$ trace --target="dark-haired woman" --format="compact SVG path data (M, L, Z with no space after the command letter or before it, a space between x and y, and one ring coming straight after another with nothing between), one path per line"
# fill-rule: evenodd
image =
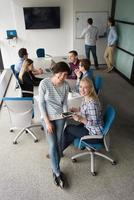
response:
M70 72L70 69L68 65L64 62L59 62L54 65L52 69L53 73L53 76L49 78L44 78L46 79L42 80L39 86L39 105L44 126L44 129L46 133L49 147L49 152L54 181L54 183L62 188L64 187L64 182L63 173L61 173L60 168L60 159L62 154L61 149L61 135L62 135L65 123L65 119L62 118L62 113L67 111L67 99L69 90L69 86L67 82L65 80Z

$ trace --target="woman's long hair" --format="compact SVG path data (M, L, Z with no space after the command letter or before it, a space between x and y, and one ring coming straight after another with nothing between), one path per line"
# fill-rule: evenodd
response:
M88 79L90 78L84 77L86 78L82 78L80 82L81 83L82 82L86 82L88 84L89 92L88 96L93 99L95 100L99 100L95 90L94 87L92 80Z
M29 59L25 59L22 65L19 75L19 78L22 82L23 80L23 76L26 71L29 71L29 67L28 69L29 65L33 64L33 60Z

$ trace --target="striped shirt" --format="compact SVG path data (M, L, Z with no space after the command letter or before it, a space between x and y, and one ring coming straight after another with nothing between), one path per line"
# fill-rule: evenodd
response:
M81 38L85 37L85 44L91 46L96 46L96 41L98 37L98 28L97 27L92 25L88 25L83 31L80 37Z
M103 122L102 118L101 107L99 101L91 99L92 100L86 101L83 100L81 106L81 116L82 116L87 119L87 124L85 126L89 131L89 135L97 135L102 134Z
M41 114L41 118L43 118L47 115L51 121L52 120L60 119L61 117L62 112L66 112L67 110L67 99L69 90L69 86L67 82L65 80L62 85L58 86L54 86L50 78L44 78L46 79L42 80L39 86L39 106Z

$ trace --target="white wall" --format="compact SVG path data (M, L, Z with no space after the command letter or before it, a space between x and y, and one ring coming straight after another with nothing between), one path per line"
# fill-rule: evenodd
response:
M17 53L19 48L23 47L27 48L29 53L29 57L32 58L36 56L35 52L38 47L43 47L46 49L46 53L50 54L54 56L59 56L66 55L68 51L74 49L78 50L79 54L84 54L84 46L83 41L77 41L74 37L75 15L75 11L105 11L110 10L111 4L111 0L4 0L0 0L0 46L2 54L4 66L5 68L9 68L11 64L15 63L17 59ZM24 21L23 11L22 7L27 7L30 6L61 6L61 29L53 29L31 30L25 30ZM18 37L17 42L14 41L9 43L6 38L6 30L10 29L16 29ZM102 58L102 53L104 44L100 43L98 49L100 49L98 53L99 59L100 61Z
M111 12L111 6L112 0L74 0L74 28L73 43L74 49L77 49L79 53L80 54L85 55L84 43L84 39L76 39L75 36L76 35L75 30L76 15L75 15L77 11L81 11L84 12L88 11L95 12L107 11L109 16ZM106 37L105 39L100 38L102 39L98 39L96 46L97 46L97 52L98 60L99 64L104 64L105 62L103 56L106 45ZM92 57L91 55L91 62L94 63Z
M46 49L46 53L47 53L54 56L66 55L69 50L73 48L73 42L72 44L73 38L73 13L72 0L62 1L64 0L37 0L39 1L31 0L0 0L0 18L2 22L1 25L0 36L2 33L2 37L0 39L0 43L2 54L3 59L4 67L7 68L12 64L16 62L17 58L17 53L19 48L23 47L27 48L29 53L29 57L31 58L36 56L35 52L38 47L43 47ZM61 10L61 28L59 29L52 29L32 30L25 30L23 11L22 7L27 7L30 6L60 6ZM5 39L6 37L6 30L8 30L9 29L15 29L17 30L18 40L17 38L17 43L11 41L9 45L9 42Z

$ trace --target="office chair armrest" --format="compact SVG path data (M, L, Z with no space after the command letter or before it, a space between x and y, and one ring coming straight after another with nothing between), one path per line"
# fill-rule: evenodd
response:
M83 136L80 141L79 144L79 148L84 145L85 147L87 143L89 145L92 144L96 144L102 142L103 142L103 135L85 135L87 136ZM93 149L94 149L92 146L90 147Z
M20 91L23 93L33 94L33 92L32 91L22 90Z
M102 139L103 137L103 135L85 135L87 136L83 136L81 139L81 141L85 140L96 139Z

